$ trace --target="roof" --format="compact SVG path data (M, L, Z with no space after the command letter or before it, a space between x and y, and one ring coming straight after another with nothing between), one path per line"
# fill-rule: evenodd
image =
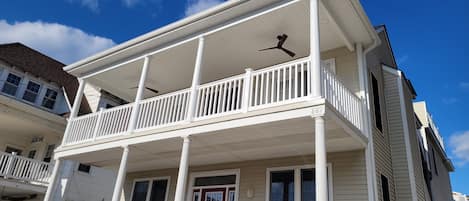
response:
M55 83L61 87L64 87L68 99L73 103L79 83L77 79L63 70L64 64L27 46L21 43L10 43L8 44L0 44L0 60L17 69L43 79L47 81ZM86 100L82 100L80 112L85 113L89 111L89 107Z

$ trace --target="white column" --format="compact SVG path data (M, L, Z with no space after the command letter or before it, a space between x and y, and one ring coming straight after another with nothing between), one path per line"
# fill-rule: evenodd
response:
M327 161L326 156L327 158L325 135L325 122L323 117L315 117L315 164L316 186L316 201L327 201L328 197L327 180Z
M246 70L245 68L245 73L243 91L242 107L242 111L245 113L248 112L250 95L251 94L250 89L251 91L251 84L252 70L251 68L247 68Z
M319 28L319 19L318 0L310 0L310 59L311 71L312 97L316 97L321 95L320 64L321 63L320 56L320 51Z
M174 201L184 201L185 197L185 190L187 183L187 179L189 164L189 155L190 141L191 141L189 136L185 136L184 138L183 136L183 143L180 162L178 175Z
M86 80L80 79L79 80L79 86L77 91L76 94L73 104L72 109L70 113L70 117L68 118L72 119L76 117L79 111L82 100L84 89L86 84Z
M62 159L56 159L56 161L51 175L49 179L49 184L46 193L44 197L44 201L52 201L56 186L59 180L58 176L59 174L60 167L62 162Z
M121 160L120 165L117 176L114 188L112 199L112 201L120 201L121 192L122 190L126 175L127 169L127 163L129 151L129 147L128 146L124 146L123 148L123 152Z
M131 115L128 130L130 134L135 128L137 123L139 110L139 104L143 96L145 88L145 81L148 73L149 67L149 61L150 57L146 56L144 60L144 62L139 82L136 96L134 102Z
M200 37L198 42L198 46L195 64L193 75L192 83L191 87L191 91L190 95L188 112L187 114L186 121L191 122L194 117L196 108L197 92L197 88L200 82L200 74L201 68L203 64L204 44L204 37Z

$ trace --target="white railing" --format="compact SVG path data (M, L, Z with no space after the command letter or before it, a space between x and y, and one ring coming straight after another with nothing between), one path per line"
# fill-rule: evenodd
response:
M43 184L47 184L53 168L51 164L44 162L19 156L4 152L0 152L0 176L8 179L8 178L20 180L22 181Z
M280 104L287 101L289 102L311 95L311 69L309 64L309 60L306 58L304 59L296 60L292 62L286 63L253 72L251 80L251 91L250 106L255 108L271 106L275 104Z
M427 114L427 117L430 128L433 130L433 134L434 132L436 139L437 137L438 142L443 149L444 151L445 149L444 143L443 139L440 134L439 131L438 127L437 127L432 118L430 114Z
M194 113L193 117L188 119L191 89L186 89L140 101L137 114L136 130L150 129L178 124L184 121L195 121L237 113L249 111L307 100L311 97L312 88L311 69L309 58L305 58L255 71L249 70L244 74L234 76L224 79L204 84L197 87ZM69 122L69 127L64 139L64 145L95 140L125 133L129 133L128 129L134 103L125 105L76 118ZM362 113L362 102L336 78L334 74L321 66L321 74L323 95L332 106L349 121L359 129L363 130Z
M364 127L363 122L363 105L362 101L341 82L330 69L321 65L322 94L326 99L339 113L360 130L363 131Z
M140 102L139 113L137 124L137 129L157 127L174 124L185 120L187 113L190 94L190 89L185 89L183 90L151 98Z
M200 119L201 118L228 113L233 113L241 110L244 93L243 89L244 85L244 79L243 75L238 75L233 77L209 83L202 85L200 85L197 91L197 97L195 117Z

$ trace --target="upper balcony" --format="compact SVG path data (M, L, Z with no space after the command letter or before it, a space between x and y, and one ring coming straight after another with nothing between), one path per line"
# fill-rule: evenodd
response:
M364 48L370 46L375 36L373 28L361 18L358 12L361 8L358 4L350 3L344 4L334 1L319 2L318 9L310 9L309 1L291 0L278 1L269 0L265 1L230 1L199 15L193 16L127 42L112 49L66 67L67 71L79 77L82 82L79 93L83 92L83 83L89 83L130 103L83 116L73 117L78 109L73 109L61 147L58 151L92 143L96 144L109 142L142 134L154 134L184 128L211 124L218 121L241 119L262 114L306 108L312 113L311 107L320 105L335 115L338 122L354 132L364 136L365 125L364 101L356 95L362 93L361 75L364 71L360 67ZM296 54L290 56L281 50L259 51L261 49L277 45L277 35L289 35L283 46Z

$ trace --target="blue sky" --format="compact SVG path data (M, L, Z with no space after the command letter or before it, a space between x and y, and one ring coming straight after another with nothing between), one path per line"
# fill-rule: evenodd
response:
M469 194L469 132L469 107L465 104L469 102L469 64L468 60L469 0L453 0L449 1L437 0L416 1L402 0L385 1L381 0L362 0L363 5L374 25L386 24L398 64L412 82L418 93L417 100L426 100L430 110L445 140L446 148L456 167L456 172L452 174L453 190ZM222 0L46 0L40 1L16 0L0 3L0 43L20 41L66 63L72 62L177 20L188 15L219 3Z

